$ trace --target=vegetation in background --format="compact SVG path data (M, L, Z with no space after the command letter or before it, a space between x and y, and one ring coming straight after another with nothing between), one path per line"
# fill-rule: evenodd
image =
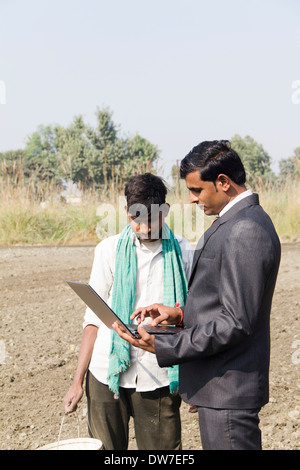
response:
M28 137L24 150L11 151L0 154L0 173L2 177L10 176L10 183L27 183L39 185L39 190L45 184L54 184L60 187L67 181L72 181L82 190L93 188L100 189L106 189L113 186L118 192L124 186L124 182L132 175L150 170L159 157L159 151L157 147L146 139L138 134L132 137L120 137L120 129L112 119L112 112L106 108L102 110L98 108L96 113L97 123L95 128L85 123L82 116L75 116L69 126L53 125L41 126Z
M112 114L108 109L98 110L96 129L84 123L82 116L75 117L69 126L41 126L29 136L24 149L8 151L0 154L0 245L25 244L51 244L91 242L98 242L101 231L97 230L101 217L98 211L99 205L106 203L113 204L115 216L119 217L118 195L123 194L125 184L130 176L148 171L155 172L154 165L158 163L159 153L157 146L137 134L133 137L120 137L120 128L112 121ZM246 169L248 186L259 193L262 206L271 217L282 240L300 240L300 147L294 150L294 155L283 159L279 162L280 174L275 176L271 168L271 158L261 145L250 136L242 137L235 135L231 141L231 145L240 155ZM183 181L179 179L179 160L172 170L173 183L168 196L168 201L174 208L170 222L171 228L176 228L174 211L178 210L178 217L182 216L183 205L189 203L188 192ZM77 197L72 200L77 204L71 204L66 189L69 182L76 185ZM212 221L205 217L203 230L207 228ZM195 219L194 212L191 219Z

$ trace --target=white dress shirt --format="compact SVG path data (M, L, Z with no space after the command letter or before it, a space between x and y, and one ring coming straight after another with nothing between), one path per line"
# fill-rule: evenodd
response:
M162 245L161 241L149 242L141 242L133 233L133 241L136 245L137 263L137 270L135 308L150 305L154 303L163 303L163 266ZM125 372L120 374L120 386L126 388L135 388L137 392L149 391L169 385L167 368L159 368L155 354L130 346L130 353L131 365ZM112 287L114 277L116 254L116 249L120 234L105 239L98 244L95 250L94 260L90 280L90 284L99 295L111 306ZM89 370L100 383L107 384L107 378L111 340L111 332L88 307L84 319L83 327L93 324L99 328L90 363ZM183 262L188 279L190 272L194 250L188 241L181 237L176 237L181 247Z
M220 211L219 216L220 217L226 213L231 207L241 200L253 194L251 189L250 189L241 193L231 201Z

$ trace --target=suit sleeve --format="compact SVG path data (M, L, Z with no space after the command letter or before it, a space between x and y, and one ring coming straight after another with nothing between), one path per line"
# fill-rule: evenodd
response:
M219 311L210 322L203 325L197 324L179 334L165 338L155 337L155 346L158 363L162 367L178 364L217 354L222 351L246 339L254 331L267 279L273 264L274 257L272 243L269 237L259 224L243 220L234 225L231 234L223 244L222 251L220 279L219 285L217 286L220 304Z

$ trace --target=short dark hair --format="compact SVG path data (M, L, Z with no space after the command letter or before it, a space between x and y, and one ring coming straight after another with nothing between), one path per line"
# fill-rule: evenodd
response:
M185 178L187 174L199 170L201 179L204 181L210 181L215 182L219 174L224 174L237 184L240 185L244 184L246 180L246 173L242 162L238 154L230 146L230 142L226 140L215 140L213 141L205 141L194 147L181 162L180 171L181 178Z
M151 205L158 205L160 206L165 203L167 191L167 188L162 178L159 177L150 173L146 173L133 176L129 179L125 187L125 194L127 202L127 206L130 214L130 207L134 206L139 205L146 207L148 216L151 214Z

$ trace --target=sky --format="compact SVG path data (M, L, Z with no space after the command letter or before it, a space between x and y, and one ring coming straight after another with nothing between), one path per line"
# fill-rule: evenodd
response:
M236 133L243 137L249 135L262 145L272 158L274 171L278 171L278 160L293 155L294 149L300 145L300 0L150 0L0 0L0 151L23 148L28 137L39 125L58 124L68 126L76 115L82 115L86 123L96 125L96 109L106 107L112 111L114 122L120 126L120 135L134 135L138 133L156 145L160 151L159 168L163 176L168 176L172 165L185 156L193 146L204 140L231 139Z

